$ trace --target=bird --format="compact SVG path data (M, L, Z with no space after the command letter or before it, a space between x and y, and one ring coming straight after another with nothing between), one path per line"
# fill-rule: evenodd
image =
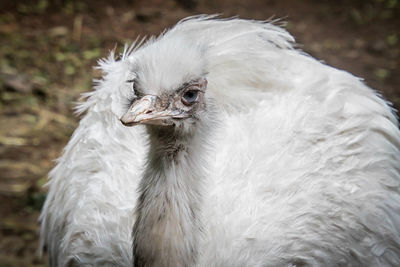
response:
M293 37L284 29L279 21L262 21L221 17L214 15L199 15L186 18L158 36L134 42L118 56L112 50L108 58L98 61L104 76L95 82L94 90L82 96L87 100L76 107L81 120L49 176L48 193L40 217L40 248L46 249L50 266L179 266L400 266L400 134L397 118L391 105L360 79L345 71L329 66L300 50Z

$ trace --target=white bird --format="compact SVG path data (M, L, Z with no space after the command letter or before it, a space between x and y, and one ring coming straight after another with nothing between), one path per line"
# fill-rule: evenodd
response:
M112 52L107 60L100 61L100 67L105 74L85 103L77 107L80 113L86 112L54 169L50 172L49 191L41 216L41 244L48 249L50 266L378 266L400 266L400 134L396 117L388 104L359 79L346 72L327 66L293 47L294 41L291 35L273 23L238 19L218 19L212 16L199 16L186 19L160 36L126 50L118 61Z

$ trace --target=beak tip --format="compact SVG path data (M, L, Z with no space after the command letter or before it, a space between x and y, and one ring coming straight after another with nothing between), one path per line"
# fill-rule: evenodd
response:
M138 123L135 122L135 118L132 118L132 116L126 116L126 114L120 118L120 122L125 126L132 126Z
M121 120L120 120L123 125L126 126L133 126L134 124L135 123L129 122L125 122Z

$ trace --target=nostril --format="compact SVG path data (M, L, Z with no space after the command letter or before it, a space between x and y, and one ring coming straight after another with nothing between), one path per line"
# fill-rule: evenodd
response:
M149 114L152 113L152 110L149 110L145 112L145 114Z

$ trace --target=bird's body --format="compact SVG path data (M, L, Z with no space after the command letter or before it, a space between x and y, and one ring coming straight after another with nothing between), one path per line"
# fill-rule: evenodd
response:
M235 19L227 20L200 17L183 21L164 35L125 55L117 62L113 56L100 64L106 74L86 103L79 108L87 111L50 176L50 190L42 214L41 241L48 247L51 266L64 266L69 263L98 266L131 266L134 260L136 266L398 266L400 262L400 135L396 119L389 106L370 89L352 75L325 65L291 47L292 37L282 29L267 23ZM154 121L168 126L141 126L129 128L121 124L135 124L127 112L129 106L141 101L127 80L132 80L148 97L179 94L175 89L193 81L199 93L199 107L186 110L188 118Z

